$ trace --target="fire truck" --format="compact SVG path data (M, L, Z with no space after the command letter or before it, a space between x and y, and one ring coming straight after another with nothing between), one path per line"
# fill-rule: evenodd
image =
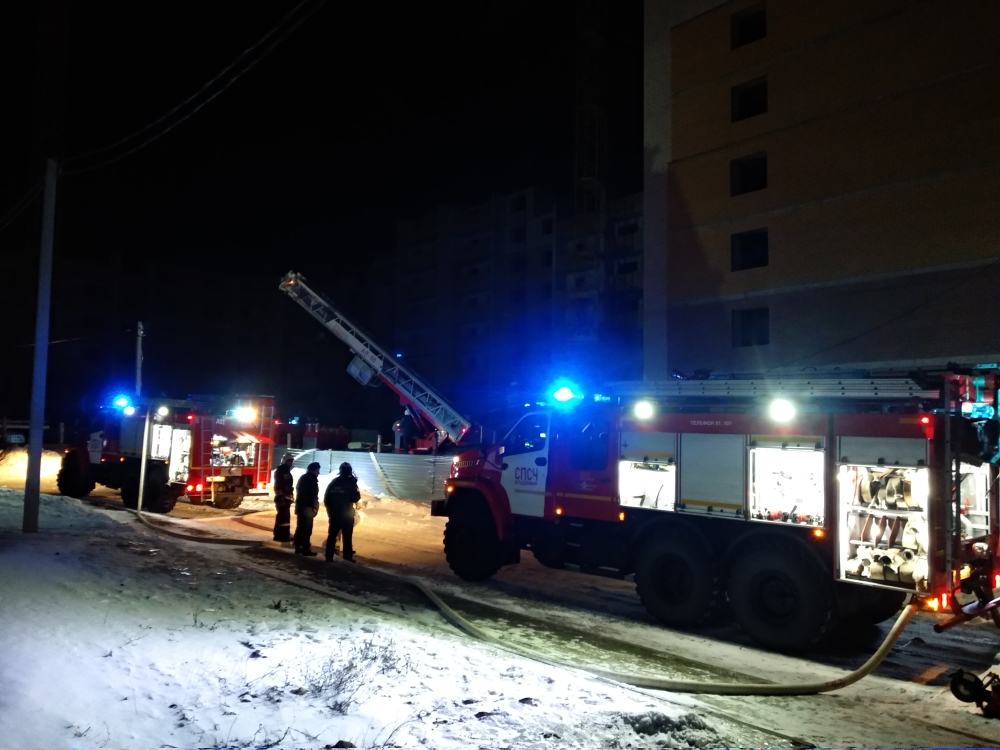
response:
M273 461L274 403L273 397L255 397L225 400L213 397L190 397L186 400L155 399L133 402L126 396L118 396L112 406L99 409L88 435L80 437L76 445L66 450L56 482L62 495L80 498L89 494L98 484L120 491L125 507L138 508L141 463L145 441L146 475L142 501L143 509L162 513L170 512L182 496L195 505L211 501L218 508L237 508L251 491L267 489Z
M680 628L696 626L725 605L745 632L765 648L796 652L818 643L835 622L869 625L890 618L910 596L952 617L934 626L938 631L978 616L992 616L1000 626L997 597L998 469L997 371L989 370L910 377L796 380L713 379L620 384L612 395L583 398L565 386L555 393L556 405L527 412L499 444L456 454L443 498L432 503L432 515L447 517L443 551L453 572L467 581L486 580L528 550L546 567L575 564L585 571L620 577L632 575L642 604L663 624Z
M415 431L414 452L441 452L458 443L470 430L472 424L437 393L417 374L390 355L359 327L349 320L324 296L310 287L302 274L290 271L283 278L278 288L295 301L339 340L346 344L355 356L348 366L348 371L363 387L384 383L399 397L401 405L407 407ZM399 432L400 425L397 421L393 431Z

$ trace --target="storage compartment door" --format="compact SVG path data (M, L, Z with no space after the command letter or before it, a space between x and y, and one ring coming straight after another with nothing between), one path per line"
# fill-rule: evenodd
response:
M679 466L681 494L676 510L692 513L718 515L743 518L746 494L745 479L746 439L745 435L709 434L690 433L681 435L681 445Z
M629 461L659 464L669 464L675 460L677 435L673 433L653 432L623 431L620 437L620 459Z
M839 457L841 463L859 465L885 465L890 466L894 465L915 467L928 464L928 440L921 438L845 437L839 439L840 444Z

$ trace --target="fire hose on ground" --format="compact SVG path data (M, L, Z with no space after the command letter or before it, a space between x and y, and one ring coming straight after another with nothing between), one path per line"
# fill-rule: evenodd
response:
M547 665L583 671L601 678L639 688L679 693L736 696L790 696L811 695L839 690L855 683L872 673L886 658L917 611L917 605L911 602L902 611L881 645L863 665L848 674L828 681L795 684L759 683L725 683L667 679L626 674L583 666L549 657L520 646L505 642L467 620L442 600L439 595L419 579L372 568L367 569L379 575L405 582L419 590L438 610L446 620L463 633L479 640ZM246 540L197 537L170 531L146 520L143 512L133 511L141 523L154 531L189 541L234 546L257 547L265 546L265 542Z

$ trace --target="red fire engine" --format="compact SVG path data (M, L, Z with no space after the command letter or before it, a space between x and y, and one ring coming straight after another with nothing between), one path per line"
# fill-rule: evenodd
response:
M875 624L893 615L910 595L931 609L954 613L938 630L982 614L997 617L998 470L997 374L990 371L967 374L943 373L919 384L908 378L767 381L738 379L642 383L619 389L616 397L584 401L565 387L555 394L565 405L527 413L497 446L472 449L456 455L443 499L433 502L432 515L448 517L443 546L452 571L466 580L485 580L528 549L546 566L579 565L581 569L623 577L633 573L639 597L650 612L667 626L692 626L706 619L725 599L742 628L764 647L793 651L816 644L834 621Z
M267 488L273 462L274 400L270 397L240 398L229 403L213 397L192 397L187 400L152 399L133 404L125 395L117 398L114 408L101 408L89 433L65 453L56 482L62 495L84 497L98 484L121 490L123 504L131 509L138 506L141 460L145 435L147 464L143 508L153 512L169 513L182 495L195 505L211 500L217 508L236 508L252 490Z

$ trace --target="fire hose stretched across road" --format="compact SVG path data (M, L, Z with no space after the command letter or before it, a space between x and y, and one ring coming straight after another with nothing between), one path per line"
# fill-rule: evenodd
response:
M917 610L917 605L911 602L902 611L883 642L871 657L859 668L841 677L829 681L791 684L755 683L723 683L665 679L601 670L551 658L526 648L505 642L470 622L443 601L430 587L418 579L372 568L366 568L375 574L407 583L420 591L441 613L448 622L467 635L532 660L552 666L580 670L601 678L639 688L681 693L735 696L787 696L810 695L839 690L855 683L872 673L886 658ZM154 531L188 541L232 546L255 547L266 546L264 542L213 537L209 538L192 536L170 531L148 521L141 511L133 511L141 523Z

